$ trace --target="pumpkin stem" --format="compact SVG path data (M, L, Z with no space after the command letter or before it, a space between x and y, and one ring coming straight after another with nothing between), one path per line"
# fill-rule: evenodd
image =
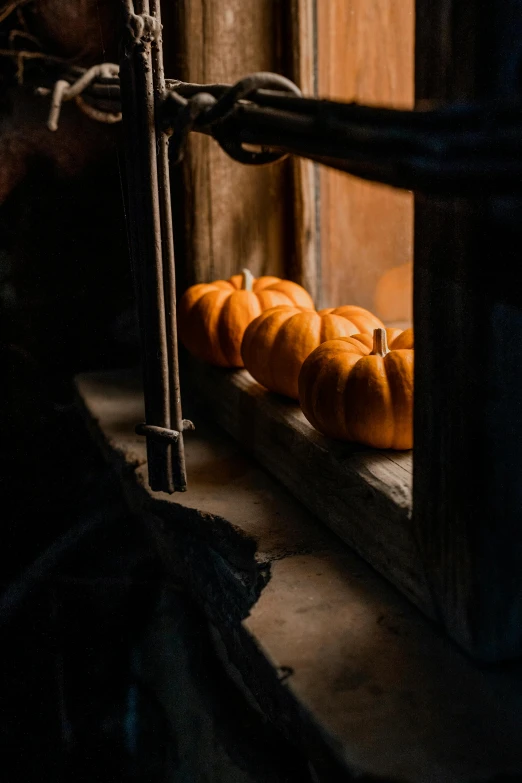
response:
M372 355L377 355L383 357L387 355L389 351L387 343L387 336L385 328L375 328L373 334L373 346Z
M241 286L241 290L249 291L253 290L254 277L252 273L248 269L244 269L241 271L242 279Z

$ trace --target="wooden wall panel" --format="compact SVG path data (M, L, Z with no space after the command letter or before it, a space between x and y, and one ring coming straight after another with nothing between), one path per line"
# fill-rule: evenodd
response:
M226 278L247 265L254 274L283 274L286 266L288 237L284 198L288 189L289 161L268 167L246 167L228 158L213 140L194 133L189 139L184 166L184 194L179 190L179 197L186 199L184 213L186 239L184 251L187 284L218 278ZM177 50L177 73L167 73L172 77L199 83L220 82L231 83L254 71L281 71L280 35L281 29L281 8L277 0L179 0L170 15L174 15L172 44Z
M322 300L323 307L354 303L373 309L377 281L387 269L408 264L406 277L411 280L413 232L413 195L359 180L348 175L322 168L320 181ZM316 0L318 32L318 91L321 96L396 107L411 108L414 101L414 0L330 0L323 2ZM410 313L394 313L390 320L408 320Z

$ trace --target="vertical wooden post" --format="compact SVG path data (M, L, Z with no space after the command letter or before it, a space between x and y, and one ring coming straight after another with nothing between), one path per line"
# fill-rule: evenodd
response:
M477 658L497 661L522 654L522 202L518 199L446 200L417 196L415 206L414 312L415 346L414 522L420 552L440 619L454 639ZM484 97L518 92L520 67L517 49L505 45L507 40L521 42L522 2L492 3L417 0L416 63L416 99L448 100Z
M307 289L316 305L320 306L322 298L321 289L320 221L319 164L294 156L290 162L292 173L292 217L295 228L294 235L294 251L292 255L295 266L291 271L291 277ZM289 75L305 96L317 96L318 82L317 19L317 0L291 0L287 12L286 24L289 32L287 38L291 43L291 60L289 64Z
M200 134L192 134L188 140L182 165L183 187L183 214L178 216L183 225L176 229L176 241L183 248L186 283L205 282L217 278L228 278L246 266L257 276L265 274L285 276L288 252L287 209L283 199L288 191L288 161L272 166L246 167L228 158L213 140ZM177 50L177 70L169 76L196 83L232 83L254 71L281 71L280 38L281 4L270 0L179 0L166 6L167 20L175 36L171 46Z
M176 284L169 160L168 155L168 137L156 123L156 156L158 171L158 195L160 219L162 264L164 290L167 351L169 374L169 419L171 428L179 433L178 440L171 446L172 454L171 476L174 490L185 490L187 485L183 436L184 421L182 415L178 352L176 301ZM159 25L158 36L152 41L152 73L155 107L165 92L165 81L163 55L163 45L161 29L161 0L150 0L152 13Z

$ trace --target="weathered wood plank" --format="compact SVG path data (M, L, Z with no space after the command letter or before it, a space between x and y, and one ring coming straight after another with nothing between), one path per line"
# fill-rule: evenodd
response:
M138 371L119 370L113 372L91 373L77 377L77 386L83 399L88 401L89 417L101 427L104 450L121 475L132 470L134 475L133 503L145 511L151 510L148 504L151 497L174 517L183 511L190 525L205 535L208 545L242 565L257 551L261 568L271 559L290 551L296 552L325 547L325 531L320 529L312 515L282 487L277 487L269 476L244 455L239 447L221 431L205 422L195 405L192 393L185 396L184 410L196 423L196 428L187 439L186 457L190 480L188 492L169 494L150 491L147 479L145 439L134 432L135 424L143 420L144 406L141 380ZM281 515L288 521L282 534L280 520Z
M443 201L419 196L416 201L415 271L416 406L415 411L414 516L416 534L439 617L457 642L479 658L491 660L520 656L522 649L522 405L522 268L520 262L522 243L521 203L512 200ZM511 49L505 43L522 33L522 7L521 3L493 4L418 1L417 8L417 99L464 99L507 92L515 87Z
M388 269L411 263L413 239L413 200L410 194L359 180L346 174L320 168L322 307L353 303L372 309L376 307L375 292L378 281ZM318 93L324 97L409 108L414 105L414 0L376 0L370 4L365 0L329 0L317 3L318 43ZM407 313L393 313L391 320L409 320ZM388 320L388 313L384 310L381 316Z
M293 252L289 255L294 267L290 269L291 278L305 287L317 304L321 301L321 264L319 240L320 235L319 226L319 165L294 156L290 161L292 168L292 199L293 223L295 227ZM286 21L288 29L287 39L291 41L291 61L288 67L290 76L306 96L317 96L317 48L315 0L291 0Z
M385 452L335 442L325 438L308 423L297 404L269 392L256 383L247 371L225 371L193 361L191 365L191 379L209 414L250 452L306 506L367 561L401 590L429 616L433 615L430 597L417 551L411 523L411 495L412 465L411 452Z
M188 141L183 173L184 193L180 189L174 194L184 205L183 211L185 240L183 254L187 284L228 277L247 266L257 276L261 274L285 275L289 240L285 199L288 189L290 171L287 161L268 167L243 166L227 157L214 140L194 133ZM178 73L169 76L197 83L221 82L231 83L254 71L281 71L280 33L281 25L281 8L275 0L223 0L217 3L212 0L181 0L171 12L176 17L172 23L176 37Z

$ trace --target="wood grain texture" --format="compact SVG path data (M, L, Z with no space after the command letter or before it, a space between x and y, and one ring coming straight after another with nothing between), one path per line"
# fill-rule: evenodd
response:
M522 479L522 269L520 263L522 204L513 199L445 200L418 196L416 202L415 270L415 412L414 519L416 533L439 617L455 640L476 657L490 661L518 657L522 652ZM417 43L417 98L446 100L471 98L502 93L509 87L510 50L504 43L522 30L521 4L435 3L419 0Z
M319 236L319 165L294 156L291 160L292 172L292 187L293 219L295 228L293 260L294 266L292 277L309 291L315 303L321 301L321 278ZM286 21L288 31L285 39L291 43L289 71L290 76L306 96L317 96L317 68L315 0L291 0Z
M412 261L413 218L413 199L411 195L383 186L361 181L346 174L322 168L320 181L321 227L322 306L335 306L351 303L373 310L375 288L381 275L390 268ZM367 0L329 0L317 3L318 41L318 92L323 97L396 107L411 108L414 100L414 0L376 0L370 4Z
M433 615L430 598L416 548L411 521L411 497L412 463L411 453L380 451L335 442L324 437L308 423L297 404L267 391L257 384L246 370L225 371L191 360L191 379L209 414L251 453L306 506L368 562L395 585L429 616Z
M184 166L184 193L179 189L175 196L184 202L185 244L184 251L186 280L188 284L228 277L247 266L257 276L261 274L284 275L288 256L288 237L285 198L288 188L289 171L288 162L265 167L243 166L227 157L214 140L194 133L188 142ZM222 0L218 4L212 0L181 0L176 6L175 24L178 72L174 76L186 81L202 83L217 82L232 83L254 71L281 71L280 35L282 10L276 0Z

